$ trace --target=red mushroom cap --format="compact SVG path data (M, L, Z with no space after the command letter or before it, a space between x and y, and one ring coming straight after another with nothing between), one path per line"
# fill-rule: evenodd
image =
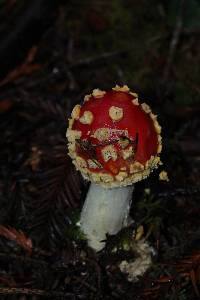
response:
M72 117L69 121L69 127L67 131L69 154L72 158L75 165L82 173L84 177L102 185L108 187L113 187L127 185L143 179L149 175L151 171L160 164L159 154L162 148L161 141L161 128L157 121L157 117L152 113L150 108L146 103L139 104L137 94L130 92L127 86L121 87L117 86L110 91L106 92L95 89L92 94L85 97L83 105L76 105L72 112Z

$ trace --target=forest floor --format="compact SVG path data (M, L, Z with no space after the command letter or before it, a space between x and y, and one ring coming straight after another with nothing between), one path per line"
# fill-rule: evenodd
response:
M200 56L200 6L198 1L137 1L77 1L70 0L66 5L64 0L59 4L52 22L39 41L29 48L25 56L0 79L0 128L1 132L0 207L0 299L87 299L150 299L191 300L200 298L200 117L200 78L199 74ZM116 85L126 84L153 108L162 127L163 147L162 157L163 166L147 179L135 185L134 200L131 209L131 215L135 222L130 228L125 229L117 235L109 237L106 249L99 253L94 253L88 246L76 225L88 186L79 173L75 171L67 152L66 132L68 119L73 106L82 101L85 94L89 94L94 88L109 90ZM124 245L138 228L143 229L140 238L147 240L154 250L152 267L136 282L128 282L126 274L120 273L119 262L131 258ZM169 182L159 181L159 172L163 169L168 172ZM12 7L18 4L14 1L8 1Z

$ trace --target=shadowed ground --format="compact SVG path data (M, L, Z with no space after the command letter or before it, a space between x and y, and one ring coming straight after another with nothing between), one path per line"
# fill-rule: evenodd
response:
M0 54L1 77L0 84L0 127L1 131L0 206L0 286L1 299L100 299L198 299L200 278L200 221L199 217L200 209L199 197L200 193L200 137L199 133L200 91L199 65L200 61L200 5L199 1L145 1L103 1L84 1L58 1L53 5L44 1L34 1L34 5L24 5L24 1L0 1L2 20L0 26L1 37ZM133 90L139 94L139 98L147 102L158 116L159 122L162 126L163 146L162 162L165 164L148 179L136 185L132 210L132 217L135 223L115 236L109 237L106 249L97 255L87 247L84 237L76 226L88 185L74 169L67 154L65 134L69 115L73 106L83 100L84 95L90 93L94 88L109 89L116 84L126 84ZM126 250L126 245L134 242L132 235L139 227L141 234L137 236L138 240L145 237L154 249L153 266L137 283L128 283L126 275L121 273L118 266L122 260L132 260L135 254ZM159 174L162 169L168 171L169 182L158 181Z

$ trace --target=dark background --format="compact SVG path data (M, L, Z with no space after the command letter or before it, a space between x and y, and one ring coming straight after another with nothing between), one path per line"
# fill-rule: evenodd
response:
M200 0L147 1L97 0L52 1L42 0L27 1L19 0L0 0L0 150L0 299L159 299L199 299L200 269L200 232L199 228L200 162L200 72ZM84 95L90 93L95 88L110 89L116 85L126 84L135 92L139 93L139 98L148 103L156 114L162 127L163 145L162 161L164 165L147 180L136 184L131 212L135 224L115 237L109 237L106 249L98 255L88 248L76 224L88 185L74 169L67 155L65 132L72 107L83 100ZM136 283L129 283L125 275L120 273L118 266L120 261L132 258L122 246L125 239L131 240L130 233L141 225L144 229L144 235L155 250L152 268ZM159 173L163 168L168 172L170 182L162 182L158 180ZM116 245L120 248L114 255L112 250Z

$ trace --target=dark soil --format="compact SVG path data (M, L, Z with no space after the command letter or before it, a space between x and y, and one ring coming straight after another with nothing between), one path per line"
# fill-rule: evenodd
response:
M158 1L86 0L54 1L34 1L29 5L25 1L1 0L0 5L0 31L1 35L0 56L1 75L0 84L0 129L1 133L0 206L0 299L36 300L41 299L134 299L191 300L200 298L200 120L200 78L199 74L200 54L200 1ZM95 253L90 249L76 224L89 186L75 170L67 154L66 127L72 107L83 100L84 95L90 93L94 88L109 89L117 84L126 84L151 106L162 126L163 145L162 160L164 165L147 179L135 185L131 215L135 222L130 228L123 229L118 235L108 237L107 247L100 253ZM126 275L119 271L119 261L134 258L134 253L127 252L124 245L133 241L132 234L140 226L144 227L143 235L154 249L153 264L147 273L135 283L128 282ZM167 170L170 182L158 181L161 170Z

